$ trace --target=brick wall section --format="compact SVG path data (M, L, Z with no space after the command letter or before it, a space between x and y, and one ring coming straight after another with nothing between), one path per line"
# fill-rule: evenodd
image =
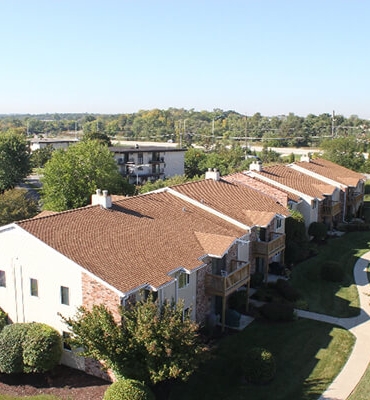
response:
M205 290L205 282L206 272L211 273L212 269L210 260L207 260L207 265L203 268L197 271L196 303L196 321L202 325L206 322L206 317L210 314L211 310L211 297L206 295Z
M91 310L93 305L104 304L112 312L116 322L121 322L121 317L117 307L120 305L120 297L114 292L90 276L82 272L82 296L83 306ZM114 373L110 370L105 371L104 365L100 362L90 358L85 358L85 372L91 375L110 381L115 381Z
M116 293L88 275L82 272L82 284L83 306L87 308L87 309L91 309L93 305L97 305L102 304L106 305L108 309L112 312L116 322L121 322L121 317L118 308L120 304L120 296Z
M93 359L89 358L85 358L85 371L86 373L111 382L115 382L117 380L112 370L108 369L109 370L105 370L104 365L103 363Z

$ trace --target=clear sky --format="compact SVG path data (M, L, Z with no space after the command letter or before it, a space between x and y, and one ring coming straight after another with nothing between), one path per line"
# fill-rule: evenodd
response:
M370 120L370 0L190 0L186 1L176 0L0 0L0 113L53 113L76 112L99 113L127 113L156 108L165 109L169 107L211 111L216 108L236 111L249 115L259 112L263 115L278 115L292 112L298 115L329 113L335 112L348 117L353 114Z

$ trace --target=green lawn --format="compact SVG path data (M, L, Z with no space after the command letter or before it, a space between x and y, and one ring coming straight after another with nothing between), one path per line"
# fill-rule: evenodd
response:
M358 232L348 233L342 237L328 240L326 245L320 246L318 255L301 263L294 267L291 280L292 285L299 289L302 293L305 300L308 302L309 310L312 311L338 317L351 317L359 314L359 300L357 291L353 277L353 267L358 258L370 249L370 232ZM345 278L343 282L339 283L334 283L323 281L320 276L320 266L327 260L332 260L337 261L341 264L345 271Z
M212 400L216 399L229 400L264 400L268 399L281 400L300 400L317 399L339 372L349 355L354 343L354 336L344 329L316 321L300 319L294 322L284 323L265 323L255 321L243 331L225 338L221 342L218 348L195 375L187 383L177 386L171 394L170 400L183 400L187 399ZM277 366L277 373L275 379L268 385L248 385L243 382L240 371L240 366L244 355L249 346L263 346L272 352L276 360Z

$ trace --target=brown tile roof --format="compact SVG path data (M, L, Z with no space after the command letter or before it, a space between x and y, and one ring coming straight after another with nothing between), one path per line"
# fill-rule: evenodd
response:
M278 164L280 165L271 166L263 168L262 171L252 171L256 173L256 178L259 175L279 183L285 186L293 189L301 193L309 196L313 198L324 199L326 195L332 195L336 188L332 185L323 182L317 179L288 167L289 166Z
M364 175L356 172L324 159L319 158L313 159L308 162L303 161L299 162L295 162L294 164L307 170L323 176L344 185L356 187L359 181L365 179Z
M228 222L184 201L169 193L153 193L124 199L114 203L111 209L105 209L99 206L89 206L44 217L17 222L19 226L114 287L123 292L127 292L142 285L149 284L157 287L171 280L167 273L181 267L192 270L202 265L200 258L210 251L215 254L222 254L235 239L244 235L245 231Z
M229 175L223 176L221 179L231 183L239 183L249 187L256 190L261 190L256 187L256 180L252 177L245 174L246 173L238 172ZM262 182L265 186L265 190L268 192L261 192L269 195L277 201L279 201L279 197L274 194L274 190L277 190L278 190L287 197L286 204L289 201L299 202L301 197L285 190L277 188L274 186L266 182ZM275 188L273 190L269 190L269 188Z
M223 181L215 181L210 179L195 182L191 182L180 185L173 186L170 188L183 194L211 208L228 216L249 226L256 225L265 226L268 218L270 222L276 213L286 216L290 215L288 210L268 196L258 191L237 183L231 183Z
M40 213L33 217L34 218L38 218L47 216L56 214L57 212L49 210L44 210L40 212Z

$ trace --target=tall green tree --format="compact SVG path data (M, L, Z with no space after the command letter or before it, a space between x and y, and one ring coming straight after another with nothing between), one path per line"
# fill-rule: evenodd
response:
M28 146L25 137L18 133L9 130L8 132L0 134L0 192L2 193L6 190L14 188L19 183L30 173L30 155Z
M365 163L365 159L363 154L361 145L358 142L355 137L340 137L332 139L328 139L322 142L321 147L324 151L324 157L329 160L335 163L352 170L356 171L360 171L363 167Z
M36 200L29 195L26 189L12 189L6 191L2 194L0 194L0 226L16 221L24 219L30 218L36 215L38 211L38 205Z
M89 204L91 196L98 188L107 190L112 194L125 194L125 182L119 172L112 153L106 146L97 141L88 141L78 143L70 147L66 150L55 150L50 160L45 164L44 173L42 178L43 188L41 193L43 208L47 210L60 211L76 208Z
M171 379L186 380L197 367L202 352L202 348L198 339L198 325L190 319L189 315L183 313L183 302L177 304L165 303L161 306L149 296L148 301L142 301L121 310L122 316L122 322L117 323L112 314L104 305L94 305L91 311L81 306L74 318L63 318L72 333L71 346L84 349L82 355L104 361L107 366L113 370L116 376L143 381L152 385Z

